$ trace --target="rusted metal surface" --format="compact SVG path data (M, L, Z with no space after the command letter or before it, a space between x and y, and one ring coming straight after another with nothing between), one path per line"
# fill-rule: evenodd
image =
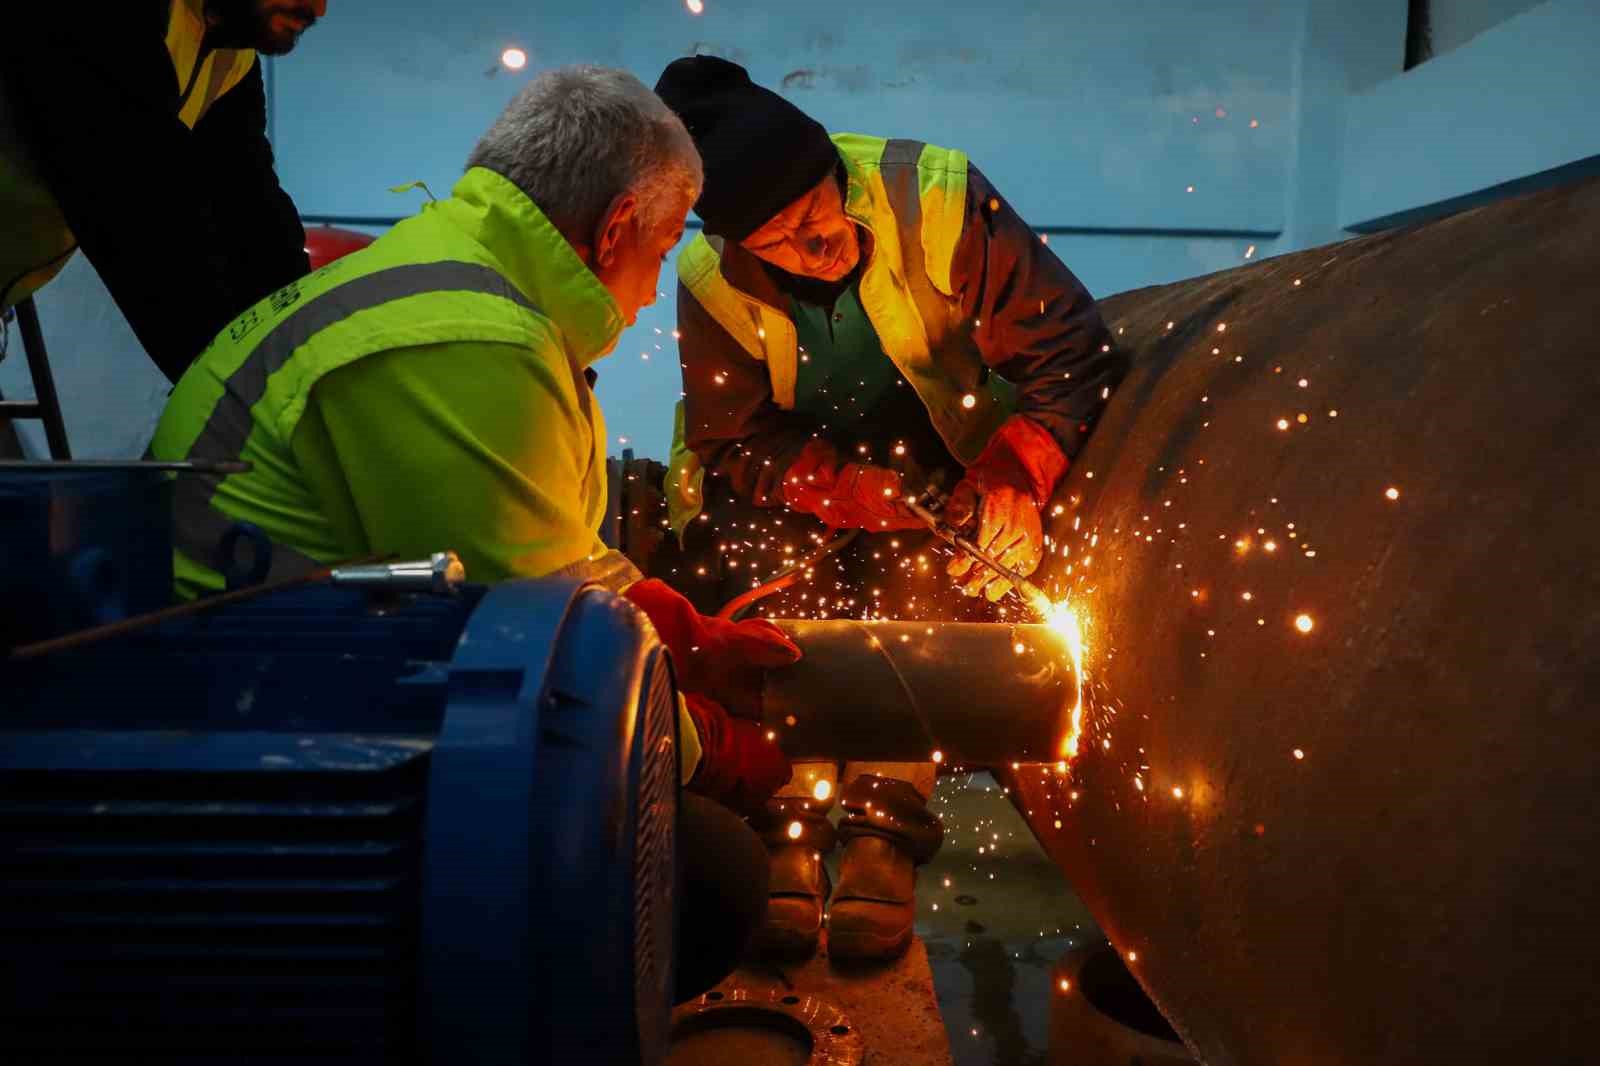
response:
M1135 364L1059 497L1078 506L1051 522L1067 553L1047 556L1045 588L1072 591L1088 617L1089 734L1069 776L1030 768L1012 776L1019 808L1174 1027L1203 1061L1220 1066L1292 1063L1578 1062L1588 1060L1600 1009L1591 945L1600 941L1600 712L1600 461L1600 182L1484 207L1416 230L1370 237L1104 301L1105 316Z
M1076 690L1060 636L1043 626L961 623L776 620L805 652L801 662L766 675L762 715L790 757L872 761L925 761L937 750L944 762L983 765L1004 760L1056 758Z

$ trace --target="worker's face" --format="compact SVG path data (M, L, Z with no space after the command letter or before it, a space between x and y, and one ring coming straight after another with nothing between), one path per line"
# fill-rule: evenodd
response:
M791 274L829 281L838 280L851 272L859 261L860 248L855 224L844 212L841 190L836 176L832 173L741 242L742 246L760 258Z
M250 48L266 55L282 55L292 50L303 32L326 14L327 0L208 0L206 7L210 41L217 47Z
M639 311L656 300L661 265L682 237L685 218L693 200L673 193L675 200L653 224L641 210L637 197L631 192L617 197L599 223L592 243L575 246L580 256L612 295L629 326L636 322Z

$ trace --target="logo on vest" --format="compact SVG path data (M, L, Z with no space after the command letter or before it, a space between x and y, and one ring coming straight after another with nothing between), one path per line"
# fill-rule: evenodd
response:
M259 312L252 308L243 314L230 325L228 331L231 342L238 342L254 330L260 323Z
M299 286L297 282L285 286L272 293L269 298L269 305L274 313L280 313L297 302L301 294Z

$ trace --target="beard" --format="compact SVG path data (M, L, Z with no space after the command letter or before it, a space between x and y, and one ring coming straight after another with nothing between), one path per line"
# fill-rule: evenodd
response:
M220 48L252 49L264 55L273 56L286 54L293 49L301 34L316 21L316 15L310 5L289 0L209 0L206 7L209 22L208 43Z

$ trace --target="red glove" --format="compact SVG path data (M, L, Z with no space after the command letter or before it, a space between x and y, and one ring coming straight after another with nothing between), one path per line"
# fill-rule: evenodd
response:
M794 663L801 657L800 649L776 626L762 618L735 622L700 614L686 598L658 579L648 579L629 586L622 594L647 615L672 656L679 689L685 692L702 694L745 717L759 718L762 674L766 670Z
M792 509L817 516L830 528L859 528L873 532L920 528L923 524L905 508L900 474L885 467L862 463L841 464L837 451L824 440L814 439L807 443L800 456L783 475L784 502Z
M697 768L687 787L745 816L760 812L769 798L791 779L793 769L777 743L767 739L767 731L755 723L733 718L718 704L700 695L686 693L684 700L700 741L702 754Z
M1006 566L1026 576L1032 574L1042 559L1043 537L1040 513L1069 462L1052 435L1035 421L1015 414L1001 426L952 492L944 517L958 529L978 519L974 543ZM980 566L962 590L971 597L981 592L994 603L1011 590L1011 583ZM979 564L966 555L960 555L946 568L949 575L960 579Z

